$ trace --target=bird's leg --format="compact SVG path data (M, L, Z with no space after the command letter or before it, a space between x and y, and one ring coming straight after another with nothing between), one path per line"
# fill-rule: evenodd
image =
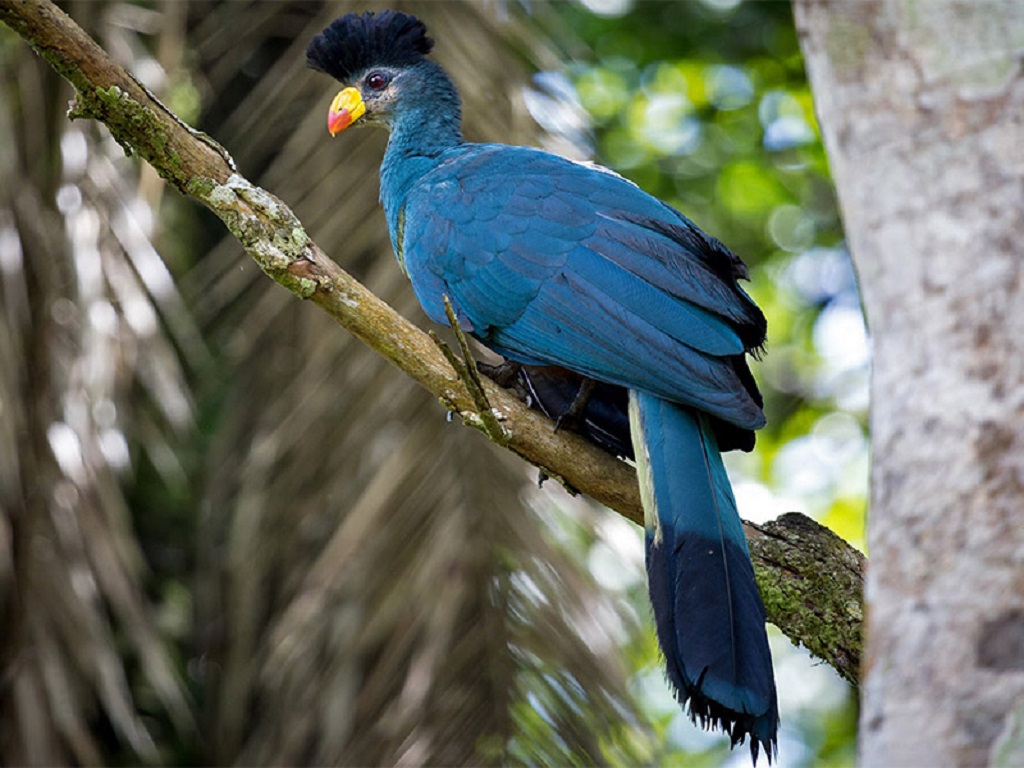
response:
M479 361L476 363L478 371L486 376L500 386L507 389L516 385L523 364L507 359L497 365L493 365Z
M579 432L579 427L585 410L596 386L596 380L584 378L571 405L555 419L555 432L564 426L572 431Z

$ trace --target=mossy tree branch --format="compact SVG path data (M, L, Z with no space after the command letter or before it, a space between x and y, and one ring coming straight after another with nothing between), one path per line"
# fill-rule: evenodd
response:
M65 13L47 0L0 0L0 18L26 41L78 91L68 117L101 120L126 151L144 158L169 183L214 211L265 273L284 287L328 312L337 322L438 397L447 409L459 414L465 423L487 432L471 393L429 336L403 318L344 271L311 240L292 211L277 198L238 175L229 154L212 139L186 125L113 60ZM855 685L860 651L862 556L827 530L802 515L791 514L765 526L745 524L759 582L769 616L791 639L804 644ZM582 492L633 521L643 522L634 469L573 434L553 429L551 422L487 379L483 379L483 392L500 424L505 446L570 488Z

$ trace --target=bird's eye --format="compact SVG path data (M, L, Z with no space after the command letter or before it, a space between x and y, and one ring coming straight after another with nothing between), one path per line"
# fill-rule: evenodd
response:
M374 72L367 75L365 82L370 89L379 91L386 87L390 81L390 78L387 74L379 72Z

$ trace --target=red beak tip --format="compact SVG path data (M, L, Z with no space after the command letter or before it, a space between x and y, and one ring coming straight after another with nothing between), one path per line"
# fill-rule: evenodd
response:
M328 116L328 131L333 136L345 129L352 121L349 111L344 109L338 112L330 112Z

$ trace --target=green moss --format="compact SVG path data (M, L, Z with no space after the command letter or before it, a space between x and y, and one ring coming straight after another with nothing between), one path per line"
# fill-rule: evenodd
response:
M281 227L273 229L272 244L286 253L295 253L301 251L309 243L309 239L304 230L300 227Z
M94 94L97 99L108 106L115 106L120 100L123 93L119 86L115 85L105 89L98 87L94 90Z
M107 124L112 134L128 156L137 154L152 165L163 177L181 188L184 174L182 159L171 143L167 129L151 110L138 103L118 86L114 85L108 88L97 87L86 91L80 91L74 115L86 115L100 120Z
M787 515L784 527L777 521L763 526L767 536L751 539L751 550L758 554L755 576L769 621L785 628L790 637L796 638L816 656L828 660L846 680L856 685L862 642L863 605L849 595L859 595L861 564L852 562L842 541L826 533L818 524L801 516ZM822 568L821 563L830 563L829 569Z
M207 177L192 177L186 184L186 192L190 195L201 201L205 201L213 191L216 186L216 181Z

